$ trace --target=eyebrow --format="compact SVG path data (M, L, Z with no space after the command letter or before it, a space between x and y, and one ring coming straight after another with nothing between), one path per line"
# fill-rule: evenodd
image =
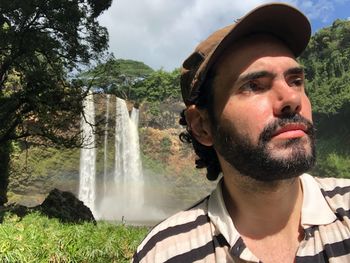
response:
M303 67L294 67L289 69L284 73L285 77L287 75L297 75L304 74L304 71Z
M275 74L267 71L255 71L257 72L253 72L245 74L240 75L236 81L236 83L240 83L249 81L257 79L264 77L275 77Z
M269 77L272 78L276 76L277 75L271 72L267 71L262 70L264 71L258 71L240 75L236 81L236 83L240 83L249 81L265 77ZM294 68L290 68L284 72L284 76L289 75L295 75L304 74L304 69L301 67L292 67Z

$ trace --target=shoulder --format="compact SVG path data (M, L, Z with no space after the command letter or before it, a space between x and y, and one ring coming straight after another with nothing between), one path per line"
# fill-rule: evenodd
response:
M319 185L321 189L327 197L328 196L333 196L337 194L341 194L339 195L350 193L350 179L344 178L331 178L333 177L326 178L314 177L314 178Z
M318 184L323 195L329 204L334 208L338 208L344 210L349 210L350 208L350 179L342 178L321 178L315 177L315 179Z
M211 236L210 225L210 221L208 215L208 197L207 197L189 209L188 210L179 212L165 220L153 228L139 246L134 256L134 262L163 262L169 259L191 251L196 247L200 247L203 243L208 242Z

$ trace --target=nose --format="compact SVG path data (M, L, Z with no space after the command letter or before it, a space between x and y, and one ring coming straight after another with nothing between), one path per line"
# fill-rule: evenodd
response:
M274 107L274 115L276 116L293 115L300 112L302 108L302 95L303 91L299 89L301 88L300 87L290 86L288 84L285 80L281 80L277 82L276 82L272 90L273 90L275 98Z

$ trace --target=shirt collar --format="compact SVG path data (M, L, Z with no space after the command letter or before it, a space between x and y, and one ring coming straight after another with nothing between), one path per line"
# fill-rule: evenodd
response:
M336 215L333 212L322 194L319 186L314 178L308 174L302 174L300 178L303 190L303 200L301 218L301 224L305 227L316 225L324 225L332 222L336 219ZM217 186L210 196L208 207L208 213L209 217L218 230L232 247L240 237L240 235L234 225L225 205L222 192L222 188L223 180L221 179Z
M217 185L215 189L210 196L208 206L208 215L211 220L218 230L225 238L231 247L236 243L240 236L234 225L230 216L226 208L223 197L222 190L223 178Z
M320 187L316 181L310 174L304 174L300 177L303 190L303 202L301 216L301 223L304 227L316 225L325 225L333 222L336 220L336 216L328 204L320 189Z

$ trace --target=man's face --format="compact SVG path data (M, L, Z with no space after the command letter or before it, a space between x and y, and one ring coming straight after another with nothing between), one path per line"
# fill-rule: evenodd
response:
M217 74L214 83L214 116L212 122L212 130L214 141L214 147L217 152L224 172L232 167L242 174L261 181L269 181L295 177L308 170L312 167L315 161L314 132L312 123L311 108L310 102L305 93L304 84L304 74L302 69L286 46L272 37L264 36L257 36L242 41L230 49L226 51L216 69Z

